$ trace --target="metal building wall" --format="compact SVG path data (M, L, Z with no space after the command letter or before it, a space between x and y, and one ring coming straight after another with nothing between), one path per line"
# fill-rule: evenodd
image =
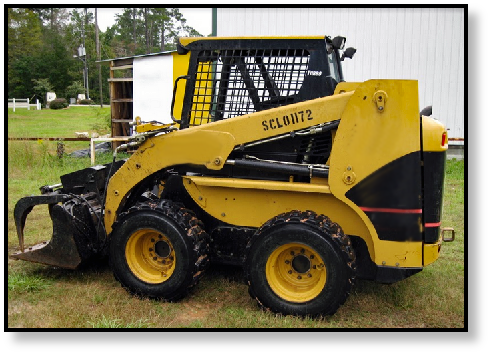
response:
M343 36L347 38L347 46L355 47L357 51L353 60L347 59L342 63L346 81L363 81L374 78L399 79L416 79L419 83L419 105L421 109L429 105L433 105L433 116L442 121L449 129L449 138L464 138L464 40L464 8L345 8L309 8L301 9L231 8L217 8L217 36L318 35Z

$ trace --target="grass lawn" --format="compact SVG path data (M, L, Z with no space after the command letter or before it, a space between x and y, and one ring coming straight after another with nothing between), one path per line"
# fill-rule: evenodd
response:
M101 135L110 133L110 108L97 106L70 106L66 109L54 110L49 109L37 110L17 109L14 114L12 108L8 109L8 138L28 137L41 138L76 138L75 132L88 132L90 137L94 133ZM90 146L89 142L82 142L70 141L65 143L65 151L69 153L75 150L84 149L88 149ZM55 154L57 143L53 141L45 141L48 153Z
M108 123L110 119L110 108L97 106L71 106L65 109L55 110L48 109L38 110L17 109L14 114L12 109L8 109L8 137L50 137L57 138L76 137L75 132L91 132L104 131L104 128L109 133L108 129L109 127Z

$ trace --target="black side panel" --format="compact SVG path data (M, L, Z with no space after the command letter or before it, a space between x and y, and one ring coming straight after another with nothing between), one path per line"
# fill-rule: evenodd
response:
M350 236L356 253L356 261L357 265L356 272L356 278L361 279L370 280L385 284L389 284L400 281L413 275L421 271L423 268L405 268L397 267L377 266L371 259L365 242L362 238L355 236Z
M420 152L418 151L406 155L388 164L370 175L347 192L346 196L361 208L371 220L381 240L402 241L419 241L423 240L421 227L422 209L422 196Z
M246 255L245 254L247 244L257 230L256 228L239 227L228 225L222 225L212 230L210 237L211 237L210 244L210 253L211 261L215 263L221 263L242 266L245 260Z
M423 152L424 166L424 212L425 232L424 243L435 243L439 240L441 218L444 181L446 155L446 151L442 152Z
M105 184L107 179L107 175L110 171L112 176L125 162L125 160L120 160L113 163L109 163L104 165L99 165L76 171L63 175L60 178L63 188L63 193L85 194L90 192L94 192L98 194L101 194L105 188Z
M377 275L377 266L372 260L369 253L367 245L363 239L357 236L349 235L356 253L356 277L360 279L371 280L375 280Z

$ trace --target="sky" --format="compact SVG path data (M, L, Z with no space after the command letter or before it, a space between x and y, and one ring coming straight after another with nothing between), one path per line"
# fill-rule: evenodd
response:
M211 8L179 8L180 12L184 15L188 25L194 28L204 36L211 34L212 28L212 12ZM98 8L98 24L101 31L104 31L115 23L115 14L123 12L123 8Z

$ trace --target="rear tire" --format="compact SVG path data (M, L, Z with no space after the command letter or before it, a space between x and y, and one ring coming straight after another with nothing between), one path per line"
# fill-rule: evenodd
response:
M328 217L310 212L293 211L275 217L263 225L254 236L248 246L245 270L250 295L255 298L260 306L274 312L304 316L331 315L345 302L354 283L355 273L355 254L349 238L344 235L339 225L330 221Z
M197 284L209 262L208 257L208 236L204 231L201 223L191 211L166 200L153 200L139 203L120 216L111 236L110 253L110 262L115 277L130 293L140 296L163 299L170 301L175 301L185 296L190 289Z

